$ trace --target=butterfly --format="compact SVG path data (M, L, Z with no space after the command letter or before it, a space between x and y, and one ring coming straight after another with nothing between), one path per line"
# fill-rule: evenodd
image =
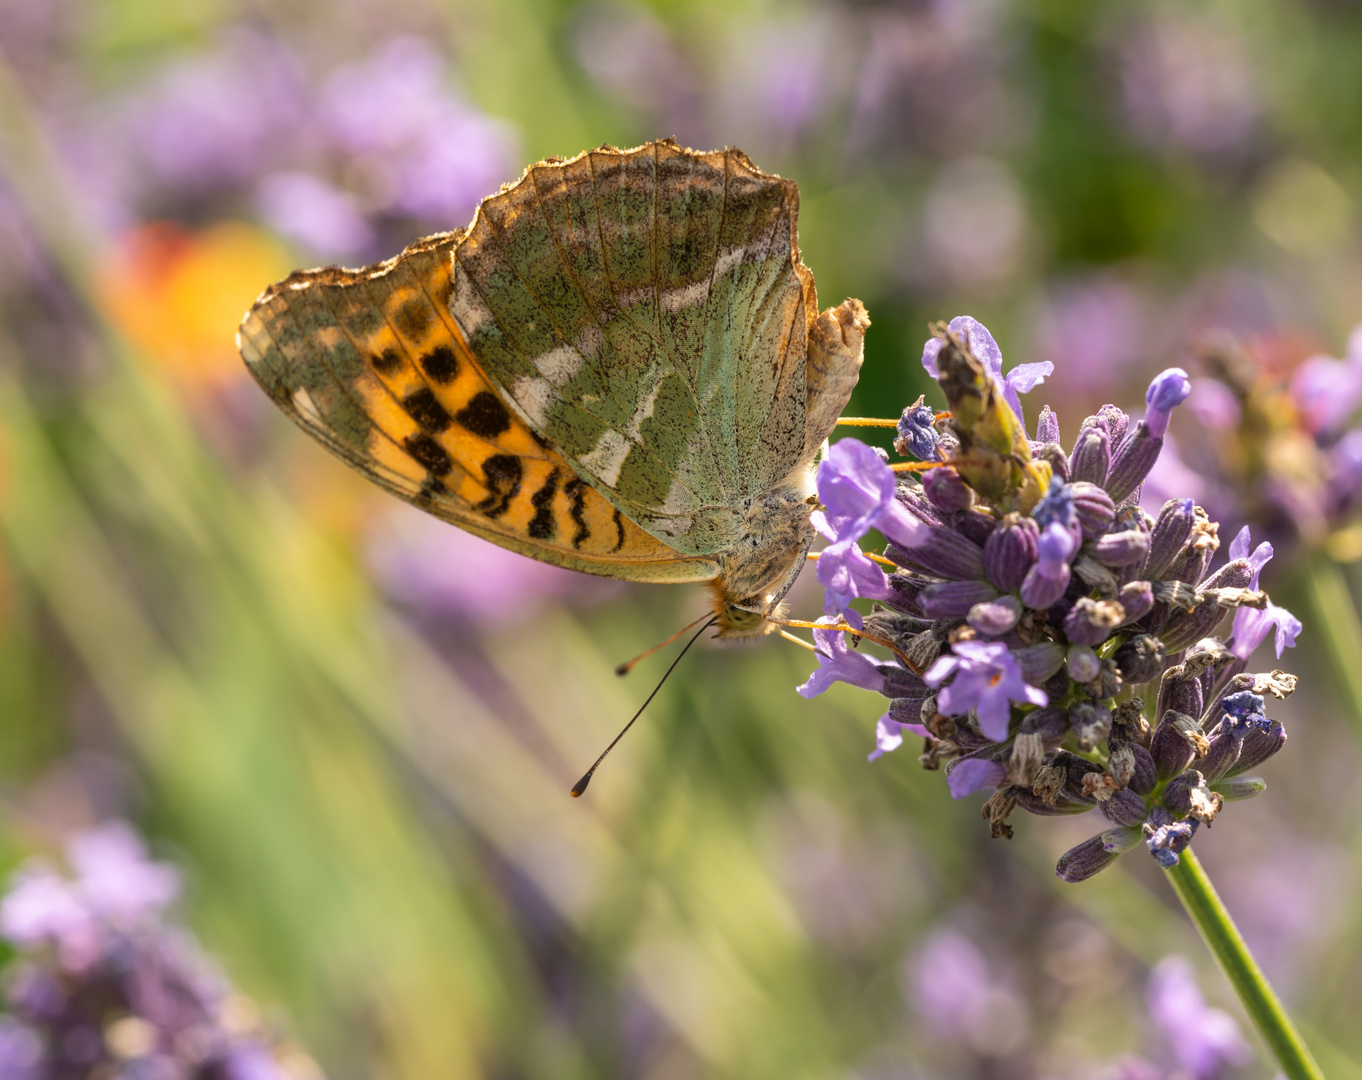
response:
M263 292L242 321L236 342L252 376L282 410L318 442L384 488L440 518L515 552L571 569L633 581L710 583L720 638L763 634L804 563L812 540L813 464L858 381L868 315L857 299L819 314L813 278L798 256L796 183L761 171L738 149L699 153L666 139L625 151L608 146L528 167L520 180L482 201L469 228L423 238L389 260L357 270L334 267L296 272Z

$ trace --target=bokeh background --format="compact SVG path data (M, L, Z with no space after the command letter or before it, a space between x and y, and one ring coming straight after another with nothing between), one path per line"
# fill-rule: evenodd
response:
M955 804L909 746L872 764L874 704L844 686L810 702L794 695L813 658L788 643L696 648L579 803L566 790L651 689L666 656L619 680L612 667L703 610L702 591L605 584L502 554L371 489L276 415L235 356L234 326L260 288L299 265L381 259L418 235L467 223L477 202L538 158L669 135L698 148L736 145L801 186L800 242L826 304L858 295L875 320L852 413L890 417L929 386L918 363L928 320L970 313L991 327L1008 362L1053 360L1055 376L1027 402L1055 405L1067 441L1104 400L1139 409L1149 376L1172 363L1207 376L1206 341L1237 343L1240 374L1268 403L1226 423L1210 406L1174 418L1183 471L1167 482L1222 508L1222 543L1249 517L1278 545L1263 582L1307 627L1281 664L1303 677L1281 714L1292 741L1266 770L1270 790L1197 837L1196 848L1331 1077L1362 1077L1362 783L1362 646L1352 599L1361 545L1344 508L1307 530L1291 512L1260 512L1274 420L1293 423L1290 399L1268 393L1312 355L1344 357L1362 309L1362 8L1339 0L1092 4L1079 0L569 2L565 0L0 0L0 867L12 868L111 817L131 820L186 879L177 914L232 981L298 1047L287 1075L350 1078L889 1078L1271 1077L1259 1058L1193 1070L1145 1003L1150 969L1170 953L1189 957L1211 1004L1241 1015L1151 861L1138 852L1079 887L1052 878L1054 857L1098 829L1089 820L1022 820L1012 842L990 841L975 798ZM1327 466L1308 455L1278 487L1303 491ZM813 617L821 601L810 579L794 595L796 612Z

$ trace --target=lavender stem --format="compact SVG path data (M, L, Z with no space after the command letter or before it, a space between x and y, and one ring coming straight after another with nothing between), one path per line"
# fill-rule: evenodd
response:
M1184 907L1229 981L1246 1011L1271 1049L1284 1075L1290 1080L1323 1080L1322 1073L1246 945L1230 915L1191 848L1181 852L1178 863L1167 870L1168 878Z

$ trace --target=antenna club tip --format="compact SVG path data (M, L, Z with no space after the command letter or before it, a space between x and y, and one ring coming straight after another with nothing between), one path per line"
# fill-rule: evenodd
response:
M571 798L579 798L586 790L591 778L591 774L589 773L575 784L570 791Z
M614 668L614 675L624 677L630 672L632 665L626 661L625 663L621 663Z

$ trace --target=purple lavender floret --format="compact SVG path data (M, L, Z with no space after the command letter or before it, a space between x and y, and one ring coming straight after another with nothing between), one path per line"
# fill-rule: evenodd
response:
M1264 693L1283 698L1295 687L1292 676L1245 674L1245 659L1274 627L1280 648L1293 643L1300 624L1258 590L1270 545L1251 551L1246 530L1221 558L1218 526L1190 499L1172 498L1153 519L1135 496L1161 451L1171 411L1189 396L1188 378L1171 368L1151 382L1142 421L1108 405L1084 421L1072 457L1059 447L1059 420L1044 408L1032 443L1008 412L1021 416L1016 394L1050 373L1024 364L1004 378L998 344L977 321L961 316L924 346L923 362L958 408L943 415L921 400L903 411L896 448L929 466L897 474L870 448L850 438L836 442L818 471L817 529L831 544L819 557L827 611L895 648L893 662L873 661L871 644L856 650L827 617L815 632L820 667L798 691L810 698L839 680L894 699L877 723L873 760L895 751L909 734L926 740L925 764L947 763L947 785L954 798L996 788L983 809L994 836L1012 835L1006 818L1017 809L1044 816L1098 809L1114 826L1066 853L1056 870L1067 881L1084 880L1141 842L1161 865L1173 866L1199 826L1214 819L1226 802L1260 794L1263 781L1240 775L1279 752L1286 738L1279 723L1267 717ZM889 538L885 556L900 569L886 576L857 546L872 528ZM874 598L889 606L863 617L852 604ZM1233 637L1212 636L1233 609Z
M5 1001L11 1015L0 1018L0 1075L15 1080L86 1076L250 1080L283 1080L289 1074L277 1059L271 1034L227 1017L233 990L184 930L167 922L164 913L179 891L180 877L174 867L148 859L142 841L127 823L113 821L71 838L66 847L67 873L39 861L20 868L0 906L0 932L19 952L4 971ZM288 1051L300 1063L296 1048Z

